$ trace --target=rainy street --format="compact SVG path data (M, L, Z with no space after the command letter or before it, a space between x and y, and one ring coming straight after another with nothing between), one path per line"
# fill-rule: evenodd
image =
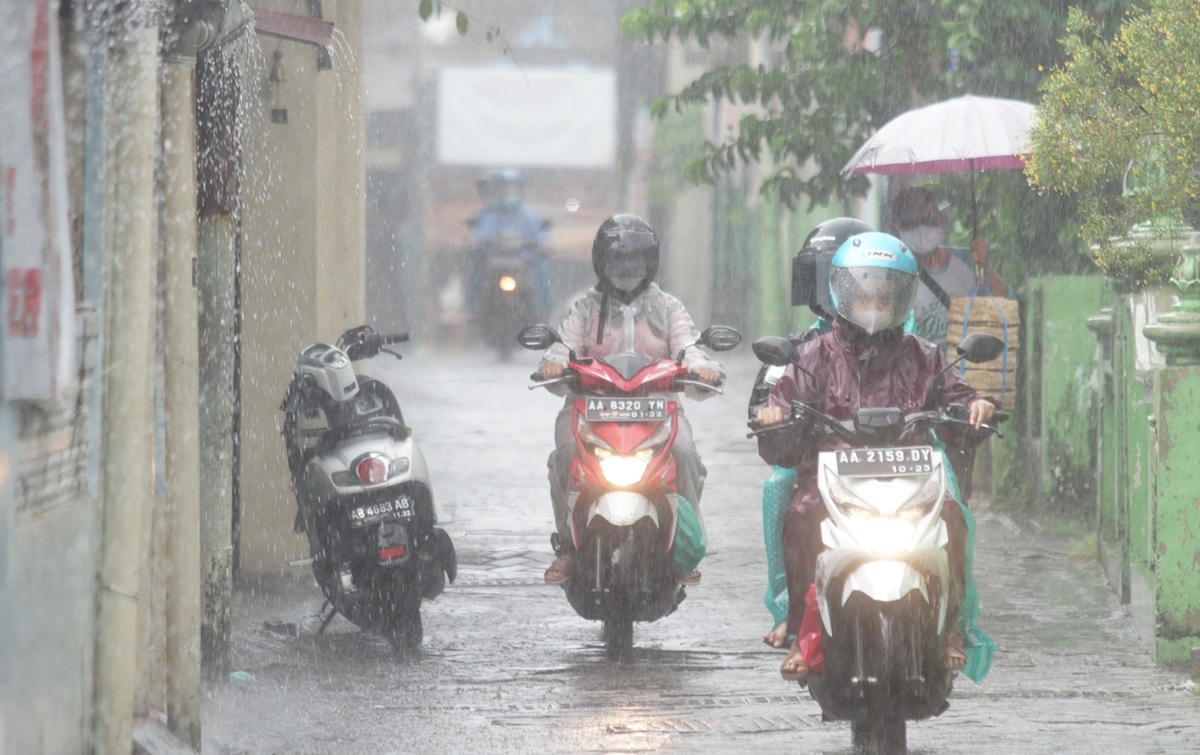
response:
M687 407L709 473L703 504L709 543L703 581L667 619L635 627L635 658L625 666L605 661L598 625L576 617L559 589L542 584L542 572L552 557L547 535L552 527L545 462L559 398L525 388L537 357L521 353L507 365L486 354L427 355L384 364L429 463L442 522L459 548L459 579L423 611L426 639L417 657L401 660L384 641L337 617L322 636L316 634L322 598L313 578L247 581L235 593L233 645L234 681L204 687L204 752L225 755L484 752L618 753L851 752L848 725L822 722L819 708L803 690L778 678L782 654L759 643L771 620L762 603L765 576L760 499L766 468L744 436L745 401L755 368L744 345L725 360L731 372L726 395ZM1153 664L1095 561L1073 557L1076 539L1020 523L978 501L973 505L980 524L975 567L983 604L983 625L999 645L995 665L981 687L960 677L944 716L909 726L909 750L926 755L1102 753L1177 754L1200 751L1198 699L1183 674Z
M363 755L510 753L818 753L847 755L1184 755L1200 746L1200 0L0 0L0 493L0 755ZM767 645L789 581L804 612L793 651ZM561 530L571 500L578 547L558 548L548 458ZM679 390L692 439L660 393ZM587 399L574 407L531 381Z

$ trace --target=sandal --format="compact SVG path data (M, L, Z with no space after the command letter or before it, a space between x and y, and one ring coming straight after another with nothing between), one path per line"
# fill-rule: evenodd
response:
M799 648L797 643L793 643L791 651L780 667L780 673L782 678L786 681L801 681L806 679L809 673L809 669L802 657L802 652Z
M700 584L702 577L701 572L695 570L679 578L679 583L684 586L694 586Z
M568 581L570 574L570 566L571 556L567 554L562 554L557 557L547 569L544 574L544 580L546 584L553 585L561 585Z
M778 649L786 647L788 643L787 624L786 620L779 623L770 631L762 636L763 643L773 648Z
M947 638L946 646L943 659L945 668L951 671L961 671L966 667L968 660L963 647L963 640L961 636L957 631L953 631Z

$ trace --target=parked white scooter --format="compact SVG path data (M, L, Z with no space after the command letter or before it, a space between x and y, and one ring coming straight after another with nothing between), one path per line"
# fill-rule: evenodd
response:
M319 629L323 631L338 612L359 626L383 633L399 651L415 649L422 642L421 600L435 598L456 575L456 555L448 534L436 526L437 516L427 465L405 424L395 396L383 381L355 371L353 363L387 353L399 359L400 355L383 347L408 341L408 335L381 336L366 326L344 332L336 347L317 343L303 350L280 409L285 413L283 433L298 507L294 528L309 535L313 571L331 609Z

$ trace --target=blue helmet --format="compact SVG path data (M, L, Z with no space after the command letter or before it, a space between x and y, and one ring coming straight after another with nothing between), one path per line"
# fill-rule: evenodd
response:
M499 172L496 176L497 194L501 205L510 210L517 210L523 204L524 178L522 172L516 169L509 169Z
M851 236L839 248L832 259L830 271L830 297L837 314L872 335L904 324L910 314L918 287L919 270L915 257L905 244L895 237L882 232L868 232Z

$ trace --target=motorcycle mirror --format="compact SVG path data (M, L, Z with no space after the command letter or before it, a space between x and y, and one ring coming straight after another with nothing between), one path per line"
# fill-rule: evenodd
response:
M796 352L796 347L787 338L772 336L767 336L757 340L752 344L752 349L756 357L765 364L772 366L786 366L792 362Z
M527 327L520 332L517 338L519 344L523 347L530 350L544 350L556 343L560 343L561 339L555 330L544 324L540 324Z
M724 326L709 326L700 336L697 345L709 347L715 351L729 351L739 345L742 339L740 334L735 328Z
M993 335L984 333L976 333L967 336L956 348L957 353L967 361L973 363L989 362L999 357L1004 353L1006 346L1003 340Z

